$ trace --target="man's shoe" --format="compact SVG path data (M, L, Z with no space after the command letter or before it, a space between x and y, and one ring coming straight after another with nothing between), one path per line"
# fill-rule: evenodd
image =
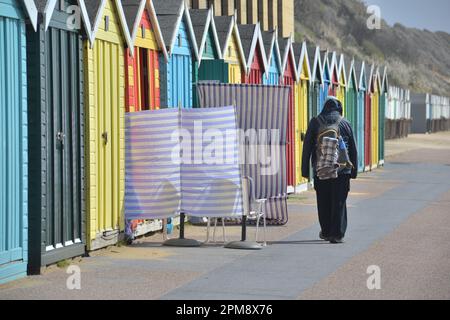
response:
M344 242L343 238L332 238L328 241L330 241L330 243L335 244L339 244L344 243Z
M329 241L329 237L325 237L322 232L321 230L319 233L319 238L326 241Z

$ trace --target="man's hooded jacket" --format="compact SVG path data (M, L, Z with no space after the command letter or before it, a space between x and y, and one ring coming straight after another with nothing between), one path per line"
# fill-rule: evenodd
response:
M302 176L309 179L310 171L310 159L311 159L315 177L316 173L316 152L318 132L320 127L319 122L315 116L309 123L304 141L302 157ZM358 163L357 156L357 149L352 129L348 120L343 118L339 125L340 134L347 147L350 160L354 167L351 169L346 169L338 173L341 175L348 174L354 179L357 177L357 167ZM337 122L344 112L341 104L335 97L329 97L326 101L323 109L319 116L322 116L327 123L333 123Z

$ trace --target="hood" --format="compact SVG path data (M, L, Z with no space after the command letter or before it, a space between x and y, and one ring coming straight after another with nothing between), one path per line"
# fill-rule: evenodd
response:
M329 96L325 101L323 109L321 113L324 116L332 114L336 114L338 113L341 117L343 114L343 110L341 102L335 97L331 96Z

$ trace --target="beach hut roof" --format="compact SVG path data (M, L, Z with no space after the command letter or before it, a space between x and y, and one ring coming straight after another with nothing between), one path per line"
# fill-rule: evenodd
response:
M167 61L167 51L164 42L159 24L154 7L152 1L144 0L123 0L121 1L125 19L126 19L128 36L130 37L131 41L130 54L133 55L134 53L134 44L139 28L140 23L146 8L151 22L153 31L155 35L159 48L162 52Z
M198 47L199 47L199 65L201 62L202 56L206 42L207 37L210 29L211 28L213 36L213 42L216 47L216 51L220 60L222 58L222 54L216 27L214 19L213 6L208 9L191 9L190 12L191 19Z
M321 49L320 54L322 65L322 77L325 78L325 72L327 72L329 80L330 78L331 80L330 67L330 63L328 59L328 50L322 50Z
M377 68L373 62L370 67L369 78L368 87L368 91L370 92L374 92L375 88L373 83L375 79L376 83L378 79L377 74Z
M330 76L334 73L339 77L338 63L337 59L336 52L327 52L327 57L329 70L330 72Z
M239 33L246 61L247 68L247 72L249 72L256 50L256 47L259 46L263 62L263 67L265 72L267 69L267 64L265 51L263 42L260 30L260 26L258 22L257 24L238 25Z
M318 76L320 80L320 83L323 83L322 63L321 59L320 48L319 46L311 45L307 45L308 55L309 64L311 69L311 81L315 81L315 80Z
M218 16L214 18L214 19L217 30L217 33L222 52L223 51L227 45L228 35L231 34L233 28L234 18L233 16Z
M295 59L295 58L292 45L292 37L285 37L283 38L279 38L279 43L282 53L282 67L281 74L284 75L286 69L288 64L288 59L291 59L292 65L293 63L295 75L297 74Z
M384 66L383 68L382 85L382 92L388 92L389 88L389 81L387 71L387 66Z
M185 19L193 51L196 59L198 60L198 48L190 17L188 8L183 0L153 0L153 3L160 26L162 33L164 42L166 46L169 57L171 54L175 43L177 32L179 29L182 19Z
M42 15L43 19L44 26L44 30L47 30L50 23L51 19L52 16L57 3L57 0L34 0L35 5L37 10L37 14L38 14Z
M381 66L380 65L376 65L375 76L377 80L378 90L380 93L382 89L382 75L380 70Z
M94 43L97 31L98 31L103 11L107 3L107 0L79 0L78 2L80 6L82 16L86 31L92 48ZM119 24L121 27L122 34L125 39L126 43L129 48L132 48L132 45L127 26L126 20L120 0L113 0L118 16L119 20Z
M356 73L355 64L355 59L353 58L351 59L347 57L345 57L345 61L346 65L347 66L349 71L348 72L347 83L349 84L352 78L353 80L353 84L357 92L358 90L359 92L359 85L358 78Z
M354 67L357 79L358 79L358 88L359 90L364 89L362 90L367 90L367 85L366 66L365 61L357 60L355 60L354 65Z
M25 10L25 12L27 15L35 31L37 30L38 16L38 11L37 4L35 1L31 0L21 0L22 5Z
M345 55L340 53L339 58L336 54L336 59L339 59L338 64L338 75L339 83L344 83L345 87L347 84L347 71L346 67L348 66L345 59ZM343 75L343 80L342 78Z
M245 69L246 67L246 61L244 52L238 28L236 22L236 16L234 15L232 16L218 16L214 17L215 25L216 25L219 42L222 49L222 57L226 57L226 51L230 40L234 32L236 38L240 59Z
M275 30L265 31L261 31L261 35L263 40L266 56L267 64L271 60L273 51L275 51L275 61L278 65L279 69L281 70L282 65L282 61L280 53L280 51L278 43L278 33L277 29L273 29Z
M304 70L303 69L304 65L303 63L305 60L307 70L305 70L308 75L309 77L309 82L311 82L311 68L309 63L307 47L305 40L301 43L293 43L292 47L293 47L294 56L296 61L297 70L296 77L296 81L299 81L300 79L301 74Z

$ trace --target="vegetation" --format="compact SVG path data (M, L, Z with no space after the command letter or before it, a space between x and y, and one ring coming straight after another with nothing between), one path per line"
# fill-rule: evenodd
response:
M368 30L366 23L369 15L365 4L358 0L295 0L295 8L296 28L295 37L297 42L304 40L317 44L322 48L344 53L346 55L388 67L390 84L404 87L416 92L429 92L434 94L450 96L450 34L443 32L433 32L406 27L400 24L389 26L383 19L380 30Z

